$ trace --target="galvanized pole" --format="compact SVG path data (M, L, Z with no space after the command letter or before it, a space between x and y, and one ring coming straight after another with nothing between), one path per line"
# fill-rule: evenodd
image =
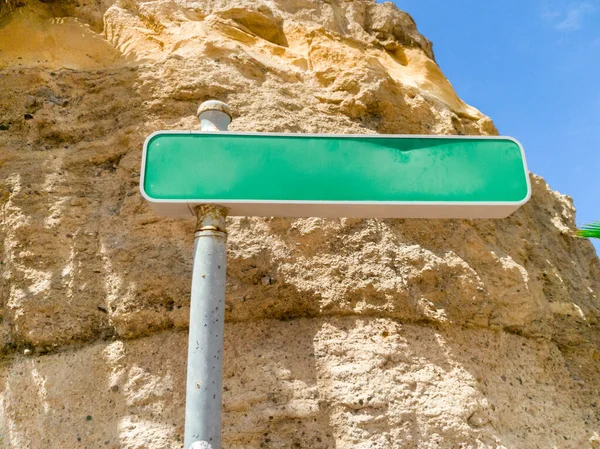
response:
M187 377L184 449L220 449L221 425L223 349L226 266L226 222L227 208L217 205L206 204L194 207L197 218L194 247L194 255L190 312ZM226 104L216 101L207 101L200 106L198 113L202 130L207 131L226 130L231 120L231 112Z

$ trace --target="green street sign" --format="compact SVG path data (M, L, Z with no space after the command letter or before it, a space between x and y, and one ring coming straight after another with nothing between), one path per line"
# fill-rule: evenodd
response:
M453 218L504 218L530 199L531 189L523 148L516 140L506 137L385 135L328 135L179 131L159 131L148 137L144 145L140 185L142 194L161 215L194 215L192 207L199 204L218 204L228 207L231 216Z

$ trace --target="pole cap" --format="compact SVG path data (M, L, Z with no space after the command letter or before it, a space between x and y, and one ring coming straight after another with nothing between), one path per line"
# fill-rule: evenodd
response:
M197 113L198 118L201 119L201 114L212 111L216 111L224 113L229 116L230 123L232 119L232 112L230 107L226 103L216 100L209 100L202 103L199 107Z

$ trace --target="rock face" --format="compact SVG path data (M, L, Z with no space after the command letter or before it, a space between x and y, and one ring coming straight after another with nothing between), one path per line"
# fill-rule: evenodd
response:
M411 17L391 4L364 0L178 1L92 0L39 3L3 2L0 24L0 204L2 338L0 446L8 448L182 448L186 354L194 220L158 218L137 191L143 138L155 130L198 128L195 110L200 102L213 97L228 102L236 112L232 130L333 133L496 134L491 120L459 99L435 62L430 42L419 34ZM224 448L573 448L600 447L600 265L590 242L573 239L574 211L570 198L551 191L542 179L532 175L533 199L507 220L398 220L229 218L223 436Z

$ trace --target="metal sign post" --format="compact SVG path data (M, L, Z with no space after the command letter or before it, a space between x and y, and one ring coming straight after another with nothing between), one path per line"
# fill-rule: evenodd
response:
M226 224L227 208L212 204L194 206L197 222L195 234L189 329L184 449L220 449L222 393L223 348L226 270L226 243L227 239ZM203 131L226 131L231 119L231 113L227 105L221 102L212 101L201 104L198 114Z
M220 449L226 258L226 216L427 218L504 218L530 200L531 189L523 147L513 138L492 136L341 135L323 135L225 132L231 120L231 113L227 105L216 100L201 104L198 114L202 131L159 131L149 136L144 145L140 183L140 192L158 214L174 216L197 216L195 239L189 334L185 434L184 449Z

